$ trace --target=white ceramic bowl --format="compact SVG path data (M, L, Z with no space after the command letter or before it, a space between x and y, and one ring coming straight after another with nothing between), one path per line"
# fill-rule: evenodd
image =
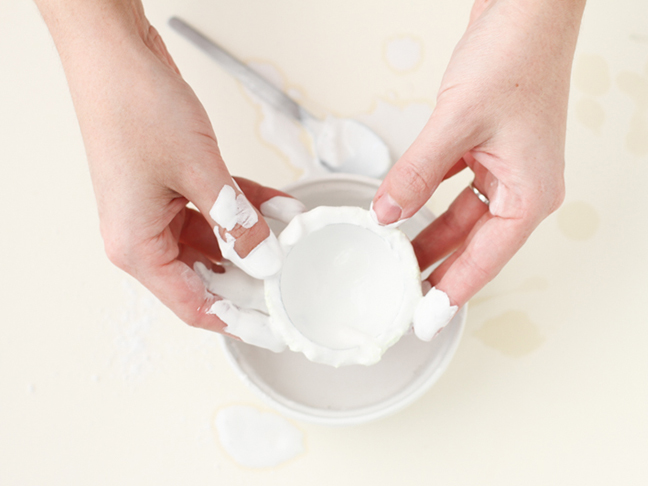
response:
M243 381L272 407L289 417L310 422L329 425L355 425L371 421L395 413L416 400L431 387L446 369L458 346L465 322L466 310L464 306L442 332L429 343L418 340L412 333L405 336L385 353L380 362L371 366L354 365L338 368L309 361L301 354L288 351L276 353L223 337L221 341L229 361ZM360 176L341 174L300 181L283 189L302 201L308 209L323 205L368 207L381 181ZM424 208L400 228L412 239L435 218ZM273 231L280 232L283 226L271 221Z

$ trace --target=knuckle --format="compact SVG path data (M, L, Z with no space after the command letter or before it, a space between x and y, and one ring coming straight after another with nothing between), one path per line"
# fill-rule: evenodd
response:
M426 195L430 195L433 190L432 184L428 181L429 177L422 168L422 164L420 162L410 160L398 168L397 179L400 183L406 192L415 197L422 194Z
M557 210L561 206L564 201L566 194L565 183L562 177L556 185L554 190L550 201L549 212L551 213Z
M104 250L110 262L119 268L129 273L131 273L133 267L132 263L134 259L133 256L133 245L129 244L128 239L123 232L110 230L110 231L101 231L104 244Z
M122 270L127 270L129 266L128 250L118 238L108 238L104 237L104 249L109 261Z

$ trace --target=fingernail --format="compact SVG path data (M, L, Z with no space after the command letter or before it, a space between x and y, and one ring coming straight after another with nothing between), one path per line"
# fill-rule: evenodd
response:
M380 224L385 225L393 224L399 222L402 214L402 209L389 194L384 193L377 201L371 205L370 211L374 220Z
M282 196L276 196L260 204L260 210L263 216L283 222L287 224L296 216L306 211L306 208L302 202L294 198Z

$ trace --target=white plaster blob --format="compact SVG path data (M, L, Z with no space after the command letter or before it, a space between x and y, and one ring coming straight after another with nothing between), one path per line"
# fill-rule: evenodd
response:
M306 211L306 207L298 200L294 198L282 196L276 196L260 204L260 208L261 214L265 217L271 218L287 224L296 216Z
M271 231L268 237L251 250L249 254L242 258L238 254L235 249L236 239L229 233L225 232L225 238L221 237L218 227L215 227L215 234L223 257L229 260L248 274L253 277L259 279L263 279L271 276L277 273L281 267L283 256L282 252L276 237Z
M422 59L422 55L423 47L420 41L410 36L403 36L391 40L386 44L385 54L388 65L393 69L399 72L406 72L415 69L420 63Z
M211 218L223 229L230 231L238 224L245 228L250 228L258 222L258 215L255 209L243 194L237 194L233 187L228 185L224 185L221 190L209 213Z
M330 170L365 175L371 177L379 177L385 174L391 164L391 159L389 150L385 144L373 131L363 124L354 120L329 116L324 120L307 120L305 124L312 134L314 138L317 155Z
M382 354L402 336L411 325L414 309L421 298L420 273L410 242L400 231L375 224L367 211L357 207L318 207L295 218L280 235L280 243L287 256L280 274L265 282L267 302L273 331L284 339L291 350L304 353L309 360L336 366L355 364L369 365L379 361Z
M297 456L305 451L303 433L291 423L276 413L262 412L251 406L235 405L221 409L216 415L215 424L218 437L224 449L237 463L245 467L254 468L267 468L277 466Z
M302 334L314 342L333 349L346 349L359 346L388 330L393 323L403 299L403 273L398 260L385 240L369 230L348 224L338 224L327 226L302 238L289 254L281 273L281 287L283 304L292 322Z
M442 291L432 287L425 296L419 303L414 313L413 326L416 336L423 341L429 341L450 322L458 310L458 306L451 306L448 295Z

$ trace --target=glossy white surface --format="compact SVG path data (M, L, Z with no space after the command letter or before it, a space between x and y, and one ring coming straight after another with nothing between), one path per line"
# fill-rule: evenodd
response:
M409 239L400 231L377 225L363 207L345 206L333 188L326 206L318 206L294 219L278 236L285 256L282 268L276 276L265 281L267 307L271 317L270 324L276 334L283 337L291 350L303 353L309 360L337 367L356 364L371 365L378 361L386 349L393 344L411 327L415 308L422 299L420 270ZM359 183L359 191L364 191L367 201L373 196L378 182L370 185ZM308 207L309 197L299 197ZM325 179L319 183L330 183L333 179ZM311 187L319 182L305 182Z

